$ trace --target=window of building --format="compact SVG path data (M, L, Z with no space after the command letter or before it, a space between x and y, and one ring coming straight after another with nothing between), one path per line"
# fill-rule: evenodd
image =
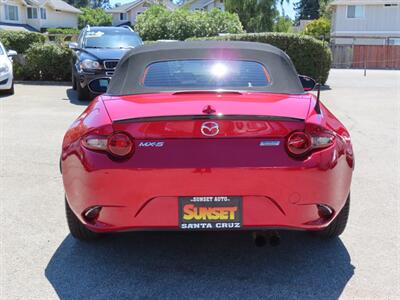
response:
M400 45L400 38L390 38L388 42L389 45Z
M127 13L120 13L120 20L122 21L126 21L128 18Z
M399 4L394 4L390 3L388 4L384 4L384 7L397 7L398 5Z
M45 8L40 8L40 13L41 19L45 20L46 18L47 20L47 13Z
M27 15L28 19L37 19L38 17L38 13L37 8L29 7L27 9Z
M364 16L364 6L360 5L348 5L347 8L347 18L363 18Z
M5 14L6 20L17 21L19 20L18 11L18 7L13 5L5 5Z

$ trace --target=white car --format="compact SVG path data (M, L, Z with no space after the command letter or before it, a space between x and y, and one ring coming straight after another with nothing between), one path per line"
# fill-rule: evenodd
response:
M0 91L2 91L8 94L14 94L14 87L13 72L12 57L17 55L17 52L13 50L6 51L4 46L0 41Z

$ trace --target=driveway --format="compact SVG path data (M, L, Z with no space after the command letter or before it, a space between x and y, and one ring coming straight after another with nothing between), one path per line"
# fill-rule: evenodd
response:
M72 299L76 298L101 299L218 298L247 299L335 299L339 297L346 299L400 299L400 243L399 193L400 71L368 71L366 78L361 70L332 70L328 83L329 87L322 92L323 101L345 124L351 131L356 153L356 169L353 182L351 211L348 228L339 240L323 241L301 232L282 232L282 244L278 247L255 248L248 233L159 233L149 232L112 235L94 243L77 242L69 235L64 215L63 189L58 164L62 137L69 124L84 110L86 103L77 103L75 93L66 86L16 85L15 96L0 98L0 165L1 299Z

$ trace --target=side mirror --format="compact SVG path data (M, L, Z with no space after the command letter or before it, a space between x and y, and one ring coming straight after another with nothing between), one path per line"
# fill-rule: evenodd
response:
M300 75L298 76L300 80L303 87L304 91L312 91L315 87L317 84L315 80L310 77L304 75Z
M12 57L17 56L17 52L13 50L9 50L7 53L8 58L9 57Z
M78 49L78 43L76 42L70 42L68 45L69 48L73 50L74 50Z

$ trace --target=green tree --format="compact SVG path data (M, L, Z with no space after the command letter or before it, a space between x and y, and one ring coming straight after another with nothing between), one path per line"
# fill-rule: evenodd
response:
M270 31L273 29L274 19L277 17L278 13L276 6L276 0L225 0L225 10L229 12L238 14L239 18L243 25L244 29L248 32L261 32Z
M292 27L293 25L293 21L287 16L278 16L275 21L274 25L273 26L273 31L276 32L291 32Z
M66 0L67 3L73 6L78 8L85 7L89 7L91 2L90 0Z
M110 2L110 0L66 0L67 3L75 7L80 8L86 7L97 8L107 8L111 7Z
M294 8L296 12L296 20L297 24L300 20L311 20L318 19L320 16L320 7L319 0L299 0L296 4L295 2Z
M322 17L318 19L313 21L306 25L306 26L303 32L304 34L312 36L318 39L324 40L327 41L330 39L330 35L331 25L330 20L324 17Z
M320 16L323 17L328 18L326 19L331 19L331 11L329 5L332 0L320 0Z
M110 2L110 0L93 0L91 2L92 4L92 8L109 8L111 7Z
M102 8L91 9L93 8L81 8L83 14L79 15L78 25L80 29L81 28L85 27L86 25L97 26L104 26L111 25L112 23L112 17L109 13L108 15Z

